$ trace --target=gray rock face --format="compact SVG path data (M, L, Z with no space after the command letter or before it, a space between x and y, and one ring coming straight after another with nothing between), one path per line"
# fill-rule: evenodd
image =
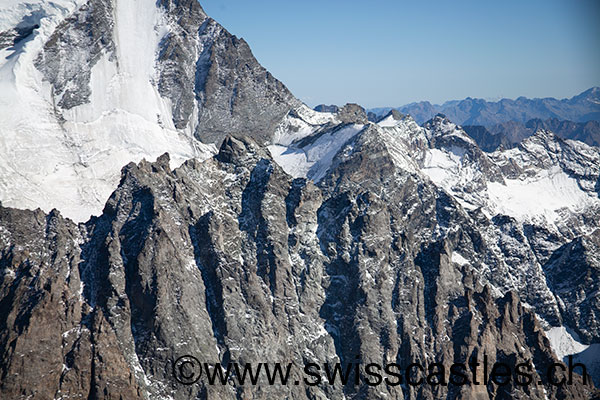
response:
M159 89L161 94L172 100L175 126L182 129L188 125L196 107L198 111L197 120L192 122L196 137L204 142L219 143L228 134L244 134L253 137L261 144L269 141L276 125L291 108L299 103L281 82L277 80L257 62L246 42L232 35L216 22L207 17L197 1L177 2L164 1L159 4L166 9L171 26L176 27L161 41L158 62L160 72ZM198 32L197 36L188 33Z
M162 0L158 4L167 11L168 24L172 29L162 39L159 45L157 61L159 74L158 89L161 95L171 100L174 124L176 128L183 129L189 125L196 102L196 70L210 67L198 59L198 36L190 33L199 31L201 26L208 18L201 7L199 1L183 1L185 2Z
M503 292L511 287L518 290L522 301L535 307L537 313L547 323L553 326L566 325L576 333L587 344L599 342L598 330L589 328L594 318L593 306L595 285L592 278L578 282L586 288L575 289L575 283L567 289L556 281L556 275L561 268L576 268L572 265L559 267L561 254L570 253L575 245L580 254L580 273L592 277L596 268L597 257L587 257L583 254L592 254L599 227L600 208L596 202L586 206L582 198L581 211L575 212L565 209L559 211L560 216L553 224L543 218L525 221L500 213L489 218L478 217L479 208L468 213L478 221L482 234L504 266L497 265L488 280ZM492 181L504 185L508 180L523 181L547 173L564 173L590 199L599 199L600 153L598 149L579 142L562 140L551 132L542 130L523 141L514 149L486 154L461 130L446 130L450 121L437 117L423 126L431 130L430 144L435 148L464 152L462 164L470 179L457 179L458 183L451 187L452 196L464 204L470 202L484 208L489 199L476 199ZM587 320L577 317L580 313L592 316ZM580 307L587 308L585 312L574 310ZM584 301L583 293L590 296ZM569 259L568 263L574 262L575 258Z
M200 56L196 73L196 91L199 107L198 127L195 134L200 140L217 143L227 134L242 134L251 136L261 144L269 142L276 127L291 108L300 104L291 94L283 84L276 79L255 60L246 41L234 37L212 20L209 20L201 33L201 41L204 34L213 37L210 47L205 47Z
M582 301L596 289L588 280L576 296L565 295L572 291L572 287L558 291L549 278L550 259L556 251L576 239L589 239L599 228L600 206L599 202L600 156L598 149L575 141L565 141L548 131L540 131L521 143L514 149L487 154L465 132L440 114L420 127L411 117L396 116L392 114L375 124L368 124L356 135L326 148L327 153L332 148L338 153L332 162L332 169L357 148L357 138L371 136L381 146L386 147L391 157L380 162L390 168L390 161L398 168L427 180L426 176L464 209L481 236L480 240L486 244L486 255L479 249L466 247L456 254L457 261L469 254L476 262L479 277L485 284L489 284L495 294L502 294L512 290L518 292L521 301L534 309L545 328L564 326L587 345L598 343L597 331L588 329L590 322L573 316L572 310L585 306ZM311 154L310 144L318 143L324 135L323 130L334 138L340 127L325 126L313 129L314 133L290 144L285 152L278 151L278 157L287 153L295 156L301 151ZM365 166L363 174L356 179L362 186L377 169ZM522 181L538 187L534 194ZM539 211L546 209L552 213L548 218ZM379 151L372 149L372 158L378 158ZM467 256L462 263L474 263ZM587 265L580 270L587 271L593 266ZM346 173L335 179L346 180ZM572 196L579 198L575 203L571 203ZM522 197L518 192L531 193ZM287 164L285 156L282 165ZM312 167L307 175L311 177Z
M339 107L335 105L331 105L321 104L315 107L314 106L314 110L320 112L326 112L335 113L339 111Z
M599 289L600 283L600 261L597 256L600 252L600 232L596 231L592 235L579 237L562 246L554 252L545 267L550 284L561 300L560 305L567 324L578 328L577 332L586 342L598 341L600 314L600 293Z
M405 115L401 113L397 110L391 110L388 115L390 115L396 120L401 120L406 117L405 116Z
M338 117L342 123L357 123L362 124L367 123L368 119L365 111L362 107L357 104L349 103L340 108L337 113Z
M255 60L246 42L233 36L206 15L196 0L160 0L158 27L168 28L157 45L152 84L170 106L175 129L192 132L201 141L220 143L219 154L203 162L193 159L171 171L168 153L154 161L124 166L119 184L100 215L78 226L57 212L25 211L0 206L0 398L169 398L338 399L349 398L428 399L556 398L585 399L600 397L593 385L551 386L544 371L557 360L542 327L567 326L587 344L600 342L598 268L600 207L590 206L579 212L561 208L558 223L521 220L493 209L484 194L489 186L531 178L546 170L563 173L589 198L600 194L600 152L541 130L510 151L486 154L461 130L440 114L422 126L392 110L392 124L385 127L370 123L363 107L351 103L324 117L304 110L293 96ZM56 115L91 102L91 69L106 55L119 68L118 42L115 38L115 0L89 0L58 26L35 62L51 86ZM365 370L360 371L361 384L308 384L301 369L308 363L411 364L466 362L483 356L512 365L531 360L533 380L544 383L521 388L513 380L507 385L368 385ZM293 363L289 385L268 385L264 375L258 385L209 384L205 375L194 386L181 385L173 376L174 360L188 353L207 363ZM313 150L307 174L318 182L289 176L262 145L270 141L278 125L282 139L299 154ZM36 25L28 23L0 35L1 46L16 45L31 35ZM450 183L436 180L440 159L447 169ZM573 102L598 95L593 91Z
M115 44L113 40L113 0L90 0L79 8L76 14L69 17L60 24L52 35L35 61L35 65L52 85L53 89L52 95L55 101L55 108L62 109L69 109L88 102L91 94L90 84L91 70L104 52L112 54L115 50Z
M489 265L503 265L477 223L452 197L421 176L398 167L396 156L380 130L369 127L352 138L353 151L341 151L327 176L318 183L289 177L255 141L242 137L226 137L217 156L202 163L191 159L172 172L167 154L152 163L130 164L123 169L121 183L106 204L103 215L78 226L54 213L0 208L0 265L4 271L0 289L3 328L0 335L0 396L8 398L48 398L81 395L88 398L163 398L370 398L508 398L513 397L586 399L598 395L593 386L530 386L523 390L515 385L421 386L317 385L307 385L301 372L304 363L367 362L398 364L465 361L473 356L510 364L530 360L540 372L556 360L533 309L522 306L519 293L512 291L497 295L486 282L482 260ZM298 379L299 385L209 385L204 378L191 387L178 384L172 377L173 360L186 353L206 362L294 362L293 380ZM467 263L453 261L457 251L469 258ZM46 370L45 380L33 379Z
M477 142L481 149L487 152L492 152L498 149L502 149L514 147L515 143L506 136L502 134L491 133L486 127L478 125L465 125L463 128L467 134ZM507 125L511 123L504 123Z
M130 365L118 348L119 339L100 309L94 312L80 291L85 281L85 273L81 270L82 254L80 244L84 234L81 229L55 212L46 215L40 211L25 211L1 209L2 226L1 234L3 245L1 266L6 273L2 280L1 298L2 330L0 337L2 373L0 391L2 398L37 398L42 399L83 395L93 398L142 398ZM18 358L27 361L17 362Z

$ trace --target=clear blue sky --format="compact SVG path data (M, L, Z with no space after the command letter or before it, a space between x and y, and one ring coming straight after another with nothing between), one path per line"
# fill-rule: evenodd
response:
M249 43L258 61L275 75L298 97L311 106L322 103L333 104L356 102L366 107L396 106L425 99L435 103L471 96L489 99L525 97L570 97L593 86L600 86L600 0L417 0L411 1L373 0L369 1L337 0L199 0L205 11L231 32Z

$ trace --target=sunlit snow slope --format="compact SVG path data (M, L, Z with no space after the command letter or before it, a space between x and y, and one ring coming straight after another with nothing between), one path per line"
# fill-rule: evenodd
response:
M79 221L100 212L104 203L118 182L121 167L129 162L155 158L167 150L176 165L191 157L206 158L215 151L214 146L205 145L193 139L192 133L174 129L168 101L159 95L154 79L156 54L159 40L170 31L154 0L115 2L113 32L115 52L103 51L93 65L89 83L91 96L88 102L65 110L58 117L51 86L36 65L40 52L62 21L76 10L82 1L29 2L4 0L0 5L0 31L5 32L13 26L30 26L35 29L29 36L22 38L8 38L8 44L0 52L0 199L4 205L22 208L40 207L46 211L56 207L67 216ZM84 55L74 52L67 68L85 68Z

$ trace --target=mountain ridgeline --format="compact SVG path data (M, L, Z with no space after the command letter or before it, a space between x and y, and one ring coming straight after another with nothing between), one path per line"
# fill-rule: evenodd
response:
M600 87L593 87L569 99L541 98L532 99L521 97L514 99L502 99L498 101L487 101L483 99L471 98L449 101L439 105L424 101L409 104L395 108L400 112L411 115L420 125L432 118L439 113L446 115L452 121L460 125L479 125L488 127L511 121L519 122L524 124L533 119L547 120L554 119L577 122L600 121ZM378 108L370 110L380 116L388 112L391 108Z
M495 150L500 146L507 148L515 147L523 140L541 130L547 130L551 131L561 138L581 141L592 146L600 147L600 121L575 122L560 120L553 118L548 120L534 119L530 120L525 123L510 121L494 125L488 128L478 125L462 125L465 132L475 140L483 150L490 152Z
M549 133L537 133L517 149L519 163L510 165L502 152L486 155L459 127L440 117L420 128L410 117L390 117L379 124L368 123L356 108L350 107L343 122L333 118L280 154L264 148L248 137L227 137L214 157L204 161L192 159L172 171L166 153L153 163L144 161L123 167L121 181L100 215L78 225L54 212L0 209L0 259L4 272L1 289L3 327L0 339L2 397L67 398L80 393L89 398L276 398L513 398L514 393L532 398L589 399L599 395L592 385L550 386L543 372L565 355L558 351L571 342L564 335L553 341L548 333L567 328L590 350L600 342L598 278L600 151L585 145L565 142ZM515 384L395 386L306 384L301 368L308 363L411 364L467 362L484 354L491 363L532 362L532 379L546 384L524 387ZM187 353L207 363L294 363L293 376L299 385L269 385L265 378L256 385L210 385L205 378L188 387L173 378L173 361ZM502 209L502 191L524 178L543 185L546 170L578 187L578 204L540 204L539 215L525 218L512 209ZM318 179L294 178L286 160L298 147L308 154L324 145L336 153ZM301 126L301 111L287 117ZM450 175L441 178L440 161ZM352 134L340 144L335 136Z
M475 131L468 133L452 119L437 114L421 122L396 110L376 117L357 105L325 106L316 111L301 103L254 59L246 42L233 36L206 15L196 0L127 1L119 0L59 0L22 3L0 18L1 69L7 90L0 93L4 157L0 158L0 398L14 399L462 399L598 399L600 327L600 149L577 140L565 140L550 131L556 122L543 120L516 143L483 144ZM404 382L374 384L366 365L411 365L451 364L485 360L489 363L526 364L530 383L522 386L513 373L503 382L471 376L463 385L447 384L449 369L431 383L419 373L402 375ZM288 384L272 383L262 374L256 383L237 384L234 378L211 385L208 368L193 385L182 384L179 378L193 375L175 361L188 354L201 363L292 365ZM306 377L306 365L358 365L357 384ZM552 385L547 370L570 359L587 367L577 367L572 385ZM572 102L598 97L596 90Z

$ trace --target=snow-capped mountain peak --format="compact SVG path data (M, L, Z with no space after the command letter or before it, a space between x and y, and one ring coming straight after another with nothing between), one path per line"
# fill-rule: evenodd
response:
M169 1L139 0L15 1L3 2L0 17L0 191L0 197L4 205L49 210L56 207L79 222L98 212L118 182L121 166L144 158L152 160L168 150L174 166L192 157L204 159L216 153L216 146L227 133L243 132L253 135L262 142L271 140L276 125L289 110L299 104L286 88L257 63L245 42L236 38L207 16L196 0ZM226 79L232 86L219 86ZM245 60L241 64L230 60Z

